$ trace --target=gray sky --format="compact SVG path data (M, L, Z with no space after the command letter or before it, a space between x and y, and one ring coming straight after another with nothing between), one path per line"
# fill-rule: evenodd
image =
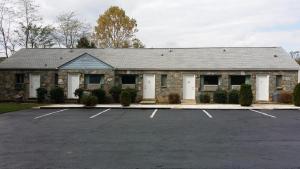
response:
M35 0L40 6L40 12L44 18L44 21L49 23L54 22L58 14L67 11L75 11L80 18L94 26L98 17L108 8L115 5L119 6L125 10L128 16L135 18L137 21L139 31L136 36L149 47L195 47L218 46L283 46L287 51L294 50L300 50L300 4L299 0L122 0Z

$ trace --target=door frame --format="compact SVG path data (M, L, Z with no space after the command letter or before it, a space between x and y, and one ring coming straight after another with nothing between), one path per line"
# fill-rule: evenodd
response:
M71 90L69 84L70 86L70 76L78 76L79 86L80 88L80 73L68 73L67 76L67 85L68 83L67 88L67 98L70 99L75 99L79 98L74 96L74 91L69 91ZM70 93L72 93L72 97L70 97Z
M143 93L142 91L143 95L143 99L155 99L156 97L156 77L155 73L144 73L143 76ZM154 77L154 97L152 98L145 98L145 93L144 95L145 91L144 89L145 83L145 74L146 76L149 75L153 75Z
M260 74L256 75L256 77L255 82L256 80L255 89L255 100L258 101L269 101L270 99L270 75L266 74ZM268 98L267 96L267 100L259 100L258 97L258 92L257 88L258 90L258 86L259 84L257 82L257 78L260 77L267 77L268 81L268 86L267 84L268 89L267 94Z
M37 98L36 94L35 96L32 96L32 91L33 93L31 85L35 84L31 82L33 81L32 80L33 76L38 76L39 78L39 84L38 89L41 85L41 75L40 74L30 73L29 76L29 98Z
M183 74L182 77L182 99L185 100L196 100L196 74ZM185 87L184 83L185 85L184 80L184 76L193 76L194 80L194 95L193 93L194 97L193 99L185 99L185 96L184 85Z

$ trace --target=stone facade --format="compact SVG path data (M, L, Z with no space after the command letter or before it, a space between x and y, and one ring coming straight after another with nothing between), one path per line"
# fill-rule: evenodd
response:
M103 88L107 93L112 86L120 84L120 77L125 74L136 75L136 83L135 87L138 91L138 97L142 99L143 91L143 74L155 74L155 92L156 98L161 97L167 97L171 93L178 93L182 99L183 77L184 74L194 74L196 77L196 99L198 99L201 92L200 77L204 75L218 75L221 77L219 87L225 90L230 90L229 81L230 75L250 75L250 83L252 86L254 96L255 96L256 80L256 75L269 75L270 79L269 94L270 98L276 90L276 75L282 75L282 86L284 91L292 92L294 87L298 81L298 71L147 71L140 71L136 70L128 71L107 69L101 70L66 70L62 69L58 70L1 70L0 73L0 101L10 100L14 100L14 96L21 92L15 89L16 73L25 73L24 89L25 99L28 100L29 82L29 74L41 74L41 86L46 88L49 90L55 86L55 74L58 74L58 86L59 86L65 89L65 93L67 96L68 86L68 73L80 73L80 87L84 88L84 74L100 74L104 75L104 81ZM161 87L161 75L167 75L167 87Z

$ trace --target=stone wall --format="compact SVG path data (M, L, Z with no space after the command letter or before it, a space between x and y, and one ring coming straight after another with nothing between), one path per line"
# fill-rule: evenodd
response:
M110 88L114 85L115 82L114 77L114 71L109 69L105 69L103 70L59 70L58 75L58 83L60 87L64 88L65 94L67 97L68 87L68 74L71 73L79 73L80 75L80 88L84 88L84 74L99 74L104 75L104 80L103 89L108 93Z
M0 70L0 101L10 101L14 100L16 95L19 94L23 93L25 98L23 99L28 100L29 94L29 75L32 74L39 74L40 76L41 87L45 87L48 91L53 87L55 86L55 73L58 71L52 70L25 70L27 71L21 70ZM19 73L23 73L24 75L24 89L22 90L16 90L15 86L16 78L16 74L18 74Z
M251 82L253 93L255 98L256 79L256 75L270 75L270 86L269 90L270 102L272 95L276 90L276 75L282 75L282 86L284 91L292 92L294 88L298 81L298 71L138 71L134 71L117 71L116 76L123 74L133 74L137 75L137 85L136 89L138 90L138 95L142 98L143 86L143 74L155 74L156 97L163 96L167 97L171 93L178 93L182 99L183 75L186 74L192 74L196 75L196 100L198 101L199 96L201 92L200 81L200 76L207 75L217 75L221 76L220 86L219 87L225 90L230 90L229 79L230 75L251 75ZM167 74L167 87L161 87L161 75Z
M9 100L13 100L15 95L20 91L15 90L15 73L25 73L25 86L24 90L25 98L28 98L29 92L29 74L32 73L41 75L41 86L46 88L49 90L55 86L55 73L58 73L58 77L59 79L58 83L60 87L64 88L67 97L68 83L68 73L80 73L80 87L84 88L84 74L104 74L104 83L103 88L107 93L112 86L117 85L120 80L120 76L123 74L132 74L137 75L136 82L136 88L138 91L138 98L142 98L143 90L143 74L147 73L150 74L155 74L156 88L156 97L163 96L167 97L171 93L178 93L182 99L182 92L183 82L182 80L183 74L196 74L196 96L197 101L201 92L200 81L200 76L207 75L219 75L223 78L221 78L220 86L222 89L229 90L229 75L251 75L251 83L254 95L255 97L256 79L256 75L261 74L266 75L270 75L270 98L276 90L276 75L282 75L282 86L284 91L292 92L294 87L298 81L298 71L143 71L99 70L25 70L0 70L0 101ZM161 87L161 75L166 73L167 77L167 87Z

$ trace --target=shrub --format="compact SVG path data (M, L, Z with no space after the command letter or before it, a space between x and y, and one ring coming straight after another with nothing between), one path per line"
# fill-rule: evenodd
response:
M215 103L227 103L227 92L225 90L219 89L218 90L214 92L213 97Z
M242 84L244 85L241 85L240 92L240 102L241 106L251 106L253 101L253 95L251 87L251 85L246 84Z
M79 88L75 90L74 95L78 97L79 98L78 101L79 103L83 95L84 91L84 89L80 88Z
M168 95L168 99L170 104L180 104L181 100L180 102L180 98L179 94L175 93L172 93Z
M134 103L136 102L137 92L137 90L136 89L128 88L123 91L125 91L129 92L131 98L131 102Z
M127 91L122 91L120 97L120 101L123 106L129 106L131 103L131 97L129 92Z
M100 104L105 102L106 95L104 90L102 89L96 89L92 91L92 95L97 97L98 103Z
M109 91L109 92L111 95L114 101L114 102L119 103L120 101L120 95L122 91L121 87L119 86L116 86L112 87Z
M50 97L53 102L58 103L63 103L64 101L64 91L63 89L59 87L54 87L56 88L52 88L50 91Z
M231 90L228 94L228 103L233 104L239 104L239 91L237 90Z
M46 100L46 96L48 92L47 89L41 87L37 89L36 88L37 94L37 101L40 103L44 102Z
M210 103L210 101L211 99L209 94L207 93L203 93L201 94L200 95L200 102L203 103Z
M300 83L296 85L294 89L293 96L293 101L295 106L300 106Z
M81 101L81 103L85 105L86 106L95 106L96 105L98 101L96 96L90 95L83 95Z
M282 91L279 96L279 102L281 103L283 103L287 104L292 103L292 99L293 97L291 93L284 91Z

